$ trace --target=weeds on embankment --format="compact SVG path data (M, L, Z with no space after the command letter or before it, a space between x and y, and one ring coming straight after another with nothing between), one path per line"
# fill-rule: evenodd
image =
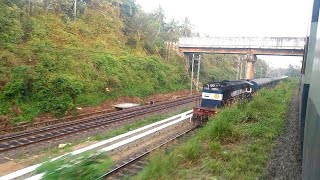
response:
M273 89L265 89L256 94L253 100L249 102L240 102L231 107L224 108L214 117L189 141L181 145L170 153L164 154L157 153L152 156L149 163L141 173L135 178L140 179L199 179L211 177L215 179L255 179L260 176L266 162L268 154L273 146L274 139L282 133L285 126L285 119L288 106L294 87L295 81L288 81L279 85Z
M96 106L108 100L120 97L138 97L143 98L153 94L171 92L177 90L188 89L190 80L183 59L174 53L168 53L165 43L171 35L161 27L161 32L153 25L166 26L148 13L143 12L141 8L136 9L145 19L146 25L142 27L133 25L136 17L131 16L123 7L113 5L110 0L98 0L94 1L97 5L82 4L77 19L73 20L68 17L69 12L68 8L57 8L66 6L66 1L55 1L55 8L41 8L52 5L46 1L37 1L32 6L33 14L26 10L27 4L22 1L14 1L0 0L0 114L6 121L0 119L1 123L10 123L15 124L32 122L35 117L52 115L57 118L77 114L77 107ZM148 29L149 38L136 38L136 29ZM136 2L130 1L130 7L138 6ZM150 32L160 33L162 36L155 36ZM119 0L119 3L127 3L127 0ZM235 68L225 68L233 70L234 75L236 71Z

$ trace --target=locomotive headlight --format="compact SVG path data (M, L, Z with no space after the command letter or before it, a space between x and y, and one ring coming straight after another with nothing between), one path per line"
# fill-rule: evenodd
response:
M221 101L222 101L223 97L223 94L212 93L208 93L204 92L202 94L202 99L216 100Z

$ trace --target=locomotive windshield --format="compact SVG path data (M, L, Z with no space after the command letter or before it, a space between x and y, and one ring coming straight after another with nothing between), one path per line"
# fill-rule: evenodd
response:
M205 85L204 84L203 89L208 90L219 90L217 89L221 88L221 84L219 83L210 83Z

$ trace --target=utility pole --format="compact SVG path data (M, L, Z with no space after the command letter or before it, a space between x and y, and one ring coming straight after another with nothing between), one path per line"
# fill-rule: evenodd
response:
M269 77L268 75L269 67L269 61L267 64L266 71L265 75L266 73L266 75L264 76Z
M28 9L28 15L31 15L32 13L32 0L29 0L28 3L29 8Z
M262 77L262 72L263 68L261 66L260 76L262 79L263 75Z
M239 79L242 79L242 75L243 65L243 59L241 56L240 61L240 66Z
M77 0L74 0L74 20L76 20L77 10Z
M236 80L240 79L240 69L241 59L239 58L241 58L239 55L238 60L238 65L237 69Z
M191 74L191 92L190 92L192 96L193 87L193 83L194 71L194 57L195 57L193 53L192 57L192 61Z
M197 78L196 85L198 91L199 89L199 81L200 69L201 55L199 55L198 58L197 74Z

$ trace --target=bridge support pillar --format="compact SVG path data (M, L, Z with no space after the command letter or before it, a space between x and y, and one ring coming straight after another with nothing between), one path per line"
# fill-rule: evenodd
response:
M189 54L185 53L184 52L185 65L186 71L189 72L190 64L190 58Z
M248 79L253 79L254 77L254 62L256 62L256 55L252 54L248 54L247 57L247 61L246 74L245 78Z

